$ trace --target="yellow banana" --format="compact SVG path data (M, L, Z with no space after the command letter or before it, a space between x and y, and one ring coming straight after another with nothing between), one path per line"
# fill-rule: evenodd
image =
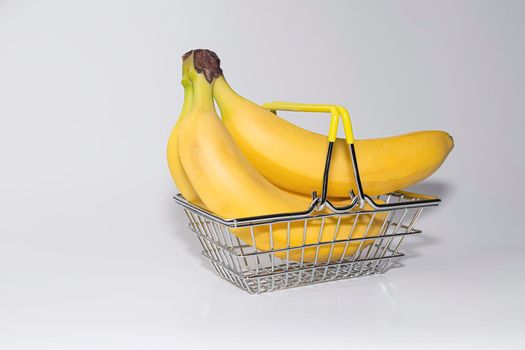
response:
M182 109L178 119L169 137L167 147L167 159L170 173L179 190L186 200L201 207L205 207L193 187L182 166L180 159L178 147L178 141L179 127L182 120L186 117L190 110L192 105L193 90L192 81L187 77L189 61L185 61L183 64L182 84L184 89L184 99ZM312 196L298 193L282 189L291 195L301 198L304 201L310 201ZM336 205L346 205L346 199L344 198L329 197L329 200Z
M185 197L185 199L195 204L202 205L197 193L194 189L183 168L180 159L178 147L178 142L179 128L181 123L185 118L190 110L192 104L193 90L192 84L190 80L186 78L188 68L188 64L183 64L183 76L182 83L184 90L184 100L182 109L178 119L169 137L167 147L167 159L170 173L181 194Z
M223 122L237 144L244 154L260 173L277 186L296 192L308 194L314 191L321 192L323 171L325 163L327 144L327 137L304 129L285 120L237 94L220 74L214 81L213 95L220 109ZM439 168L453 147L453 139L444 131L420 131L397 136L354 141L364 193L371 195L378 195L401 189L416 184L429 176ZM348 146L343 139L338 139L334 146L328 190L328 196L347 197L350 190L356 190Z
M368 237L376 237L382 232L382 227L387 216L386 212L380 212L373 214L364 214L343 216L339 219L327 218L322 224L322 219L307 220L306 235L304 237L305 221L292 222L290 226L290 238L287 242L287 223L272 224L272 240L267 227L254 227L254 236L257 248L263 250L293 248L288 251L282 251L273 254L279 258L296 261L314 262L317 255L317 262L333 262L340 259L343 255L347 257L353 255L359 248L363 249L372 244L375 240L353 241L346 243L325 244L318 247L301 248L305 245L331 242L335 240L344 240ZM234 234L249 245L254 245L250 229L241 228L232 230ZM367 203L364 210L371 210ZM321 227L323 227L322 234L319 235ZM377 203L384 203L378 199Z
M237 146L216 113L212 95L214 80L220 72L216 55L209 50L194 50L184 56L190 67L187 75L193 86L193 98L191 110L180 123L178 141L178 147L182 166L198 196L209 210L223 217L235 218L302 211L308 207L310 200L307 196L297 196L280 189L260 174L246 158ZM338 223L336 218L312 219L304 232L304 221L291 222L289 235L287 223L275 223L271 229L273 249L299 246L303 244L303 234L306 233L305 244L317 242L322 228L321 241L331 241L337 228L336 240L346 238L353 231L353 238L361 238L366 231L368 237L377 236L385 219L386 213L377 213L371 224L371 214L362 214L355 224L351 219L342 220ZM271 249L269 227L264 225L255 227L253 231L257 249L267 250ZM253 244L250 228L238 228L231 231L248 244ZM319 249L318 262L327 261L330 250L327 246ZM316 252L315 248L305 249L304 261L313 261ZM357 250L359 243L354 242L346 248L346 255L351 255ZM332 253L333 260L340 257L344 249L340 243ZM301 250L293 250L289 256L290 260L300 260ZM362 247L372 244L372 240L363 241ZM278 257L286 258L286 253L276 253Z

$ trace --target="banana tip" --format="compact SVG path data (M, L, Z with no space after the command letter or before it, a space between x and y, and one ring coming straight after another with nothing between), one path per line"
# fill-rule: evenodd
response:
M452 150L454 147L454 140L453 136L448 133L447 134L450 140L450 149Z

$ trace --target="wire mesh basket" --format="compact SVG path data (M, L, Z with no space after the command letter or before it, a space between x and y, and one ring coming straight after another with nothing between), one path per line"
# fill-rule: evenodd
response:
M190 230L195 233L203 249L203 255L208 258L217 274L251 294L256 294L318 283L383 273L393 266L396 259L405 255L398 251L406 236L422 232L414 227L424 208L439 205L440 199L430 196L402 191L371 197L363 193L357 164L349 115L345 109L339 106L275 102L264 106L273 112L277 110L327 112L332 114L322 192L320 196L313 192L311 206L304 212L270 215L247 218L229 219L220 217L187 201L180 194L175 197L176 202L184 208ZM326 198L333 143L336 139L337 125L340 116L343 121L355 178L357 194L350 190L348 205L336 206Z

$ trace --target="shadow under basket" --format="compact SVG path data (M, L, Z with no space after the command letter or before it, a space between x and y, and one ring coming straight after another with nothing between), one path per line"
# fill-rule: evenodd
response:
M367 207L350 212L325 214L318 212L291 218L286 216L269 218L227 219L218 217L209 212L186 201L180 194L175 197L176 202L182 206L188 218L190 230L195 233L203 249L202 253L210 262L218 275L251 294L256 294L325 282L383 273L395 265L395 260L405 255L399 251L406 236L422 232L413 227L425 207L436 206L440 199L414 193L400 191L375 197L375 201L380 201L385 204L385 208L365 210Z

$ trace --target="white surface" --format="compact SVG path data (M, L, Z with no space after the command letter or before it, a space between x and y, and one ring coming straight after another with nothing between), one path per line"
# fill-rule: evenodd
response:
M1 1L0 6L0 349L161 349L190 348L265 348L298 344L303 348L381 347L398 348L524 348L524 250L522 202L523 192L524 5L518 2L389 2L357 3L314 2L297 5L266 2L248 6L233 2L181 4L171 1ZM406 242L404 267L380 276L331 283L252 297L216 277L199 253L197 242L186 228L182 213L169 198L175 193L165 162L165 143L181 107L180 56L187 50L202 47L214 48L223 60L223 68L233 87L258 103L276 99L315 102L337 102L350 107L358 138L375 137L419 129L445 129L455 137L456 149L440 171L417 189L444 197L443 205L424 214L419 225L425 233ZM322 132L328 123L315 116L291 119Z

